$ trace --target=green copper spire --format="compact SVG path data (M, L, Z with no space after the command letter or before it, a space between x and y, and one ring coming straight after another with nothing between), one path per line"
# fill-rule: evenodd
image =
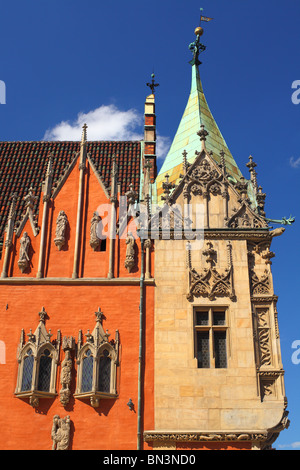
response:
M196 40L188 46L194 55L190 63L192 66L192 76L190 93L186 107L171 146L157 178L157 185L158 197L160 197L161 190L160 187L165 174L168 173L170 177L170 181L176 183L179 177L183 151L187 151L187 159L191 164L195 158L195 152L200 150L201 146L198 134L202 124L208 133L206 140L206 147L207 151L212 153L212 156L219 164L221 159L221 151L224 155L227 172L234 180L238 181L242 175L215 121L207 103L203 90L198 66L202 63L199 60L199 54L203 52L206 48L200 41L203 31L203 27L197 27L195 31Z

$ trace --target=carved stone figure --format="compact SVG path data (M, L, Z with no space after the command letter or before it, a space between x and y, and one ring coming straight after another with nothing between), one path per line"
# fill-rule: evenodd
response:
M130 234L129 233L126 239L126 243L127 247L126 252L125 266L129 273L131 272L135 264L135 248L134 250L135 241L134 237Z
M52 450L68 450L69 446L70 434L70 417L66 415L66 418L61 418L56 414L53 419L53 424L52 429L51 436L53 443Z
M30 243L30 239L26 231L24 233L20 241L20 251L18 265L22 273L23 273L28 266L29 266L29 261L30 261L28 252L29 252Z
M93 216L91 220L90 235L90 246L93 248L94 252L96 248L100 246L101 242L101 240L98 236L98 225L101 219L97 212L94 212Z
M60 251L62 247L65 243L65 233L68 222L67 216L66 215L64 211L63 210L59 212L56 222L56 236L54 240L55 245L57 246L59 251Z
M71 350L73 350L75 346L75 341L73 337L69 337L65 336L63 339L62 349L63 349L65 353L65 357L61 365L61 373L60 380L62 387L59 393L60 395L60 401L63 406L66 406L69 401L71 393L70 388L71 381L72 377L71 372L72 374L72 365Z

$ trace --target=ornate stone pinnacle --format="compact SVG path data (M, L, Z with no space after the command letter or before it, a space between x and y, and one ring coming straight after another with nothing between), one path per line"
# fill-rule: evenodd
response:
M102 323L102 322L104 315L99 306L98 309L95 313L95 314L97 321L98 322Z
M249 163L248 163L245 165L249 168L250 174L252 170L253 172L253 170L257 165L254 161L253 163L253 158L250 154L249 159Z
M257 202L259 210L260 215L265 216L266 214L264 209L265 205L266 193L264 193L262 192L262 188L260 185L258 188L258 191L256 195Z
M16 206L17 194L15 193L13 193L11 199L11 203L9 212L8 219L12 219L15 216L16 212L15 208Z
M220 155L220 160L221 166L224 172L226 172L226 167L225 154L224 150L221 150Z
M41 321L44 323L45 323L45 319L47 314L47 312L46 312L44 307L41 308L43 309L39 312L40 320Z
M197 134L200 138L200 141L206 141L206 137L210 134L205 130L205 126L203 124L200 126L201 128L197 133Z
M84 143L87 141L87 129L88 127L86 123L82 126L83 131L82 129L82 138L81 142Z
M46 177L52 176L53 174L53 161L54 157L52 152L51 154L50 152L49 157L47 168Z
M257 165L253 160L253 158L250 154L249 159L249 163L246 164L246 165L249 169L250 174L251 176L251 180L253 184L255 190L257 193L258 188L257 187L257 174L255 170L255 168Z
M175 184L169 182L169 176L167 173L165 176L166 181L162 183L162 186L164 190L164 196L162 196L162 200L166 201L166 203L169 203L171 190L175 188Z

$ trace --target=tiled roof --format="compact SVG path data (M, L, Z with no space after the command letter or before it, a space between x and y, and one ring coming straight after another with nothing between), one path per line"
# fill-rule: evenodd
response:
M42 183L45 178L49 154L52 153L54 157L53 165L54 175L53 184L62 176L67 165L71 163L76 153L80 151L80 142L70 141L53 142L37 141L30 142L0 142L0 239L2 243L10 205L12 193L17 193L17 202L16 207L17 213L16 220L19 220L25 208L24 198L28 193L30 187L34 188L34 193L39 197L41 193ZM133 183L133 188L139 195L141 142L137 141L87 141L87 150L98 172L107 188L111 185L112 154L115 154L118 168L118 179L121 186L121 195L130 189L130 184ZM37 200L33 211L38 212L39 199Z

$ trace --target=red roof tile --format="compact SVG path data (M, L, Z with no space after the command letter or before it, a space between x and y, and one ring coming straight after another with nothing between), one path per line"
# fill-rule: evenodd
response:
M80 151L80 142L68 141L55 142L34 141L30 142L0 142L0 239L2 243L10 205L12 193L17 193L17 202L16 206L17 214L16 220L19 220L25 208L24 196L28 194L29 188L33 187L36 196L40 197L42 184L45 178L49 154L52 153L54 157L53 166L54 173L53 184L62 176L67 165L71 163L76 153ZM140 172L141 141L87 141L87 150L98 172L107 188L110 187L111 181L112 155L115 154L118 168L118 177L121 188L121 195L130 189L130 184L133 183L134 188L139 194ZM34 211L38 213L39 199L35 203Z

